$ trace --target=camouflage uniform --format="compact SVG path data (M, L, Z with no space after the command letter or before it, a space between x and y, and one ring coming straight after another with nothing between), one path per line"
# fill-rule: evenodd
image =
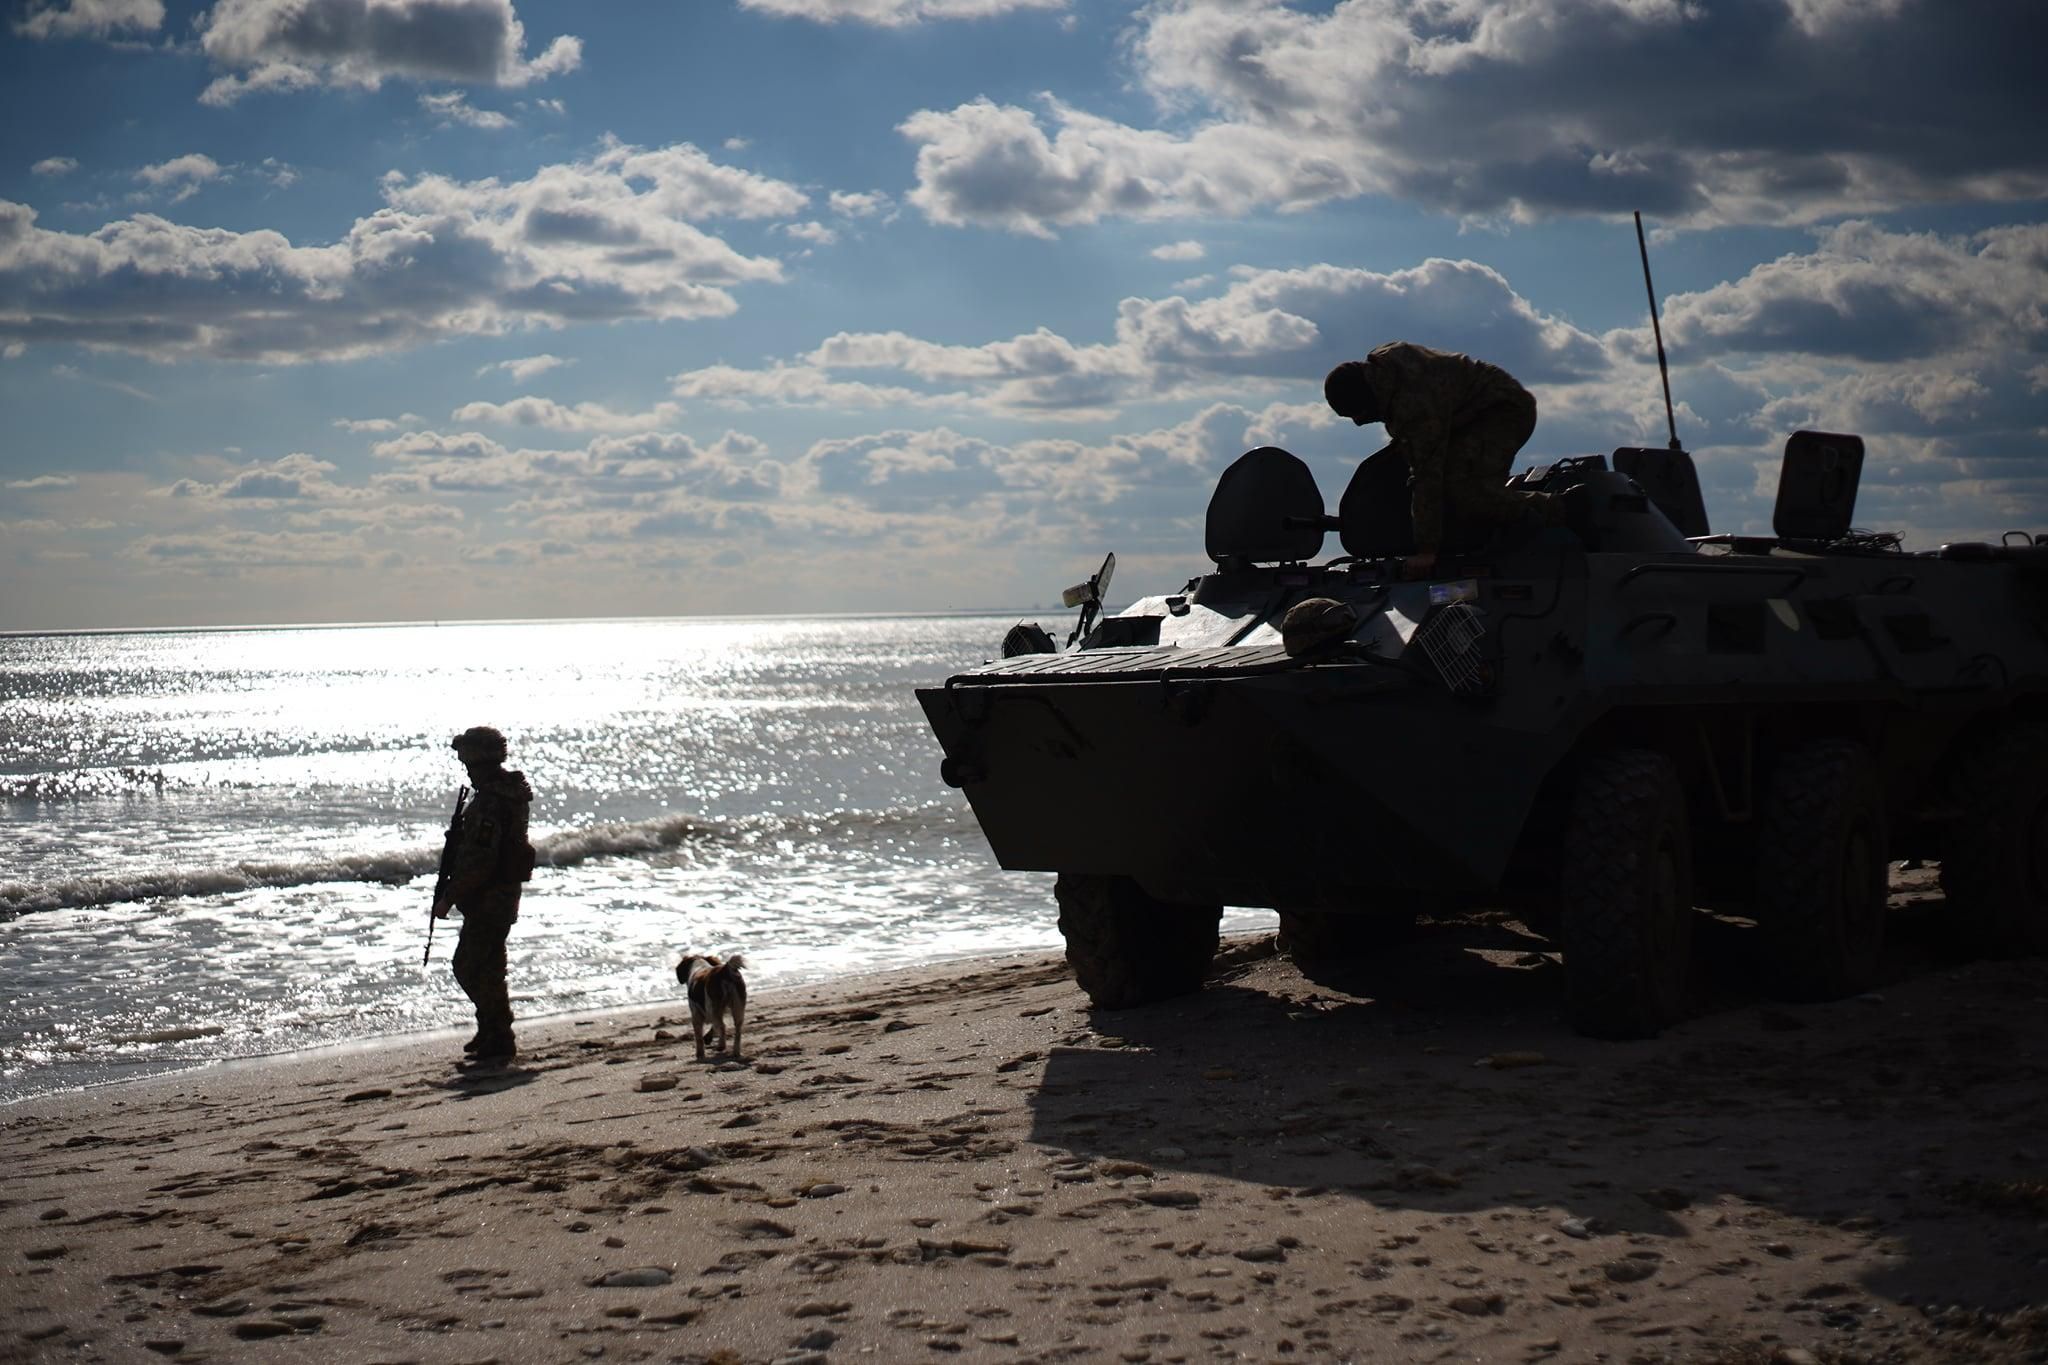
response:
M480 780L464 813L450 882L452 898L463 919L453 961L453 975L474 1004L478 1026L478 1051L487 1055L510 1053L512 1017L506 980L506 940L517 917L523 882L530 877L535 854L526 837L532 790L521 772L504 771Z
M1387 433L1409 462L1414 541L1419 551L1442 549L1447 525L1467 541L1505 525L1558 521L1549 499L1505 488L1514 457L1533 432L1537 418L1536 399L1504 370L1462 354L1445 352L1407 342L1392 342L1373 349L1364 366Z

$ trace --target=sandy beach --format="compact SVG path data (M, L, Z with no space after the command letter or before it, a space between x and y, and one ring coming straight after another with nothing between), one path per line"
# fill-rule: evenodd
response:
M1057 959L989 961L756 996L745 1061L694 1061L685 1007L525 1025L516 1065L463 1072L450 1037L307 1054L28 1100L1 1111L0 1358L33 1360L678 1361L682 1362L1375 1360L1803 1362L2048 1360L2048 967L1946 960L1935 949L1941 907L1922 876L1897 888L1908 912L1883 991L1830 1005L1778 1006L1743 992L1739 933L1706 935L1713 981L1696 1017L1653 1043L1578 1039L1558 1021L1557 962L1510 920L1483 915L1437 924L1369 962L1306 972L1260 935L1231 940L1201 995L1135 1011L1093 1014Z

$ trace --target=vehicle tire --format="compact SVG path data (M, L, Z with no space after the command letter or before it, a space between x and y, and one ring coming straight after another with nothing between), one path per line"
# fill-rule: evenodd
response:
M1278 942L1279 949L1297 961L1334 961L1364 956L1409 940L1414 936L1416 917L1413 911L1357 913L1280 910Z
M1963 813L1949 831L1940 868L1940 882L1962 930L1982 950L1999 955L2048 954L2048 723L2024 722L2002 728L1968 750L1954 769L1952 791Z
M1177 904L1154 899L1129 877L1061 873L1054 886L1060 910L1059 927L1066 943L1066 956L1079 984L1097 1008L1123 1009L1199 990L1218 948L1221 907Z
M1661 752L1624 749L1587 760L1580 774L1567 822L1560 878L1561 924L1568 1018L1575 1030L1593 1037L1619 1039L1652 1037L1684 1012L1690 963L1693 910L1689 828L1684 793L1673 764Z
M1776 995L1793 1000L1832 1000L1867 990L1875 983L1882 961L1888 892L1887 824L1881 779L1869 751L1853 740L1830 739L1797 748L1777 765L1758 811L1755 912L1766 957L1766 973Z

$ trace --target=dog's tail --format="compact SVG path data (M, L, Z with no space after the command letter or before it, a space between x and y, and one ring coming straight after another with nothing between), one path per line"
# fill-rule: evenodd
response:
M719 970L729 970L736 971L745 966L745 960L742 954L735 953L725 959L719 965Z

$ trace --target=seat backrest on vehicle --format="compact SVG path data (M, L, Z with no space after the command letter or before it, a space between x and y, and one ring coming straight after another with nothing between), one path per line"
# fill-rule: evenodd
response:
M1709 535L1709 525L1694 463L1689 453L1681 449L1623 447L1612 452L1613 468L1635 481L1684 537L1699 537Z
M1860 436L1798 430L1787 440L1772 524L1780 538L1829 542L1846 536L1851 530L1865 447Z
M1320 553L1324 536L1324 509L1322 496L1311 471L1297 456L1277 447L1261 447L1248 451L1224 471L1207 508L1205 551L1214 562L1272 563L1308 561Z

